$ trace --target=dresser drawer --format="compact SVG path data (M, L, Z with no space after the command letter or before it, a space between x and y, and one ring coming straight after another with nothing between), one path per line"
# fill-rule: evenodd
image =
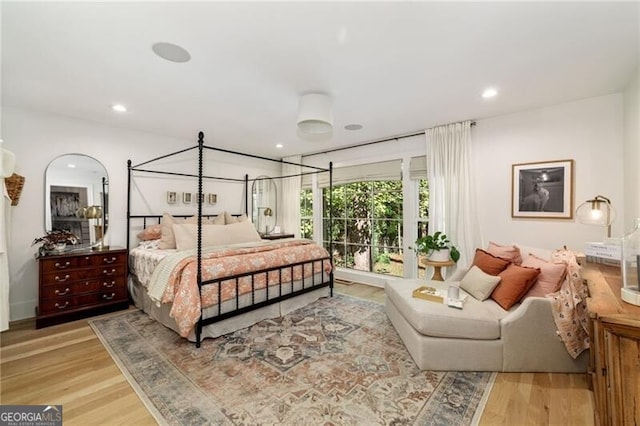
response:
M67 270L42 274L42 284L46 286L49 285L57 285L63 283L70 283L76 281L90 280L95 278L106 279L126 276L126 265L108 265L99 267L71 270Z
M101 291L106 291L125 287L125 281L124 277L118 277L113 279L100 279L84 280L66 283L60 283L52 285L44 285L41 291L41 299L57 299L63 297L80 295L85 293L89 293Z
M92 266L93 257L89 255L84 256L64 257L48 259L42 259L40 260L43 273L60 272L73 269Z
M91 262L93 266L102 266L121 265L126 263L127 257L127 253L108 253L104 254L99 254L92 256Z
M125 288L118 288L118 289L86 294L77 296L67 296L54 299L48 299L42 300L39 307L41 315L44 315L71 311L78 308L100 305L105 303L126 300L127 297Z

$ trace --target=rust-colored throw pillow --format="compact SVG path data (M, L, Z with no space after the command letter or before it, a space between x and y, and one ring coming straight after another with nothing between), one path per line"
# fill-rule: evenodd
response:
M481 269L484 272L491 275L497 275L504 270L510 264L509 260L499 258L481 249L476 249L476 251L472 265L474 265Z
M532 286L540 273L540 269L520 266L512 264L499 274L501 279L500 282L491 294L491 298L495 300L503 309L508 310L515 304L519 302Z
M487 250L487 252L497 257L509 260L513 263L517 265L521 265L522 259L520 250L517 246L513 245L500 245L490 241Z

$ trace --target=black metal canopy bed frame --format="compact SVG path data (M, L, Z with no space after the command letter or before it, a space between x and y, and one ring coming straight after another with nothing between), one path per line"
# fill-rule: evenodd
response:
M197 208L196 271L198 291L201 297L204 287L217 284L218 303L216 308L205 311L201 303L199 319L194 328L196 348L201 346L203 327L299 296L312 291L328 287L329 295L333 297L334 274L333 276L332 242L329 243L328 255L300 262L207 280L203 279L202 261L203 249L203 218L207 219L218 215L212 214L203 215L202 199L203 189L203 181L208 180L244 183L244 214L248 216L249 175L245 174L244 179L203 175L203 163L205 159L205 152L218 152L284 164L299 166L301 172L296 174L272 177L272 179L282 179L329 172L329 235L331 235L332 227L331 209L332 203L332 181L333 165L329 162L329 168L322 168L208 146L204 145L204 132L199 132L197 145L192 147L157 157L133 166L131 160L127 161L128 172L127 191L127 249L129 249L133 222L141 224L143 229L153 224L160 224L162 215L158 214L131 214L132 180L135 174L152 174L196 178L197 182L196 204ZM151 163L190 151L197 149L198 174L179 173L171 171L152 170L144 167ZM233 310L222 312L221 291L222 283L230 280L235 281L235 301ZM240 304L239 283L241 279L251 279L251 303L247 305ZM266 298L257 299L254 280L263 273L266 280ZM302 283L294 289L293 276L295 267L301 268L303 275L306 267L313 271L310 278L302 277ZM270 273L279 275L277 284L270 284L269 277ZM323 272L323 266L327 260L330 264L330 273ZM290 282L282 280L285 269L291 277ZM276 285L275 291L276 295L271 298L269 289ZM317 265L320 261L320 280L317 279ZM178 218L185 218L190 215L173 215Z

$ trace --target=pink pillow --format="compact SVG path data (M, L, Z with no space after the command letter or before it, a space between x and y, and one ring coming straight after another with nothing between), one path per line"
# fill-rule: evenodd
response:
M536 269L510 264L507 268L498 275L501 279L499 283L493 291L490 297L498 303L503 309L508 310L515 304L519 302L532 286L540 273L540 269Z
M522 259L520 250L517 246L513 245L509 246L505 245L500 245L490 241L487 251L494 256L506 259L519 266L522 262Z
M524 297L543 297L551 293L558 291L564 281L567 272L564 263L552 263L530 254L523 261L522 266L538 268L542 271L530 291Z
M142 241L155 240L160 239L162 234L162 228L160 224L156 224L158 225L153 225L146 228L137 234L137 238Z

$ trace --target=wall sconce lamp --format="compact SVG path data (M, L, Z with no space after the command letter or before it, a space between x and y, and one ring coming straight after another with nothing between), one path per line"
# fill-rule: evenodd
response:
M616 213L609 199L601 195L597 195L593 198L582 203L576 210L576 216L579 222L583 224L602 226L607 226L607 237L611 237L611 225L615 219Z
M331 100L328 95L316 93L310 93L304 95L300 98L297 122L298 130L298 134L301 138L309 140L325 140L331 136L333 127L333 116L331 106Z

